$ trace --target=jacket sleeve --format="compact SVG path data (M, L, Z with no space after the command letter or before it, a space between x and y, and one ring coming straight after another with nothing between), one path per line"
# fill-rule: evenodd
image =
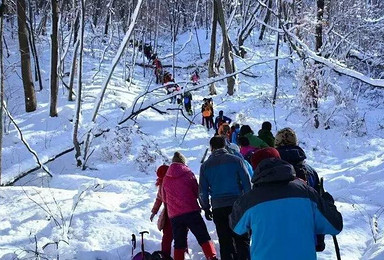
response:
M336 235L340 233L343 228L343 221L342 216L335 206L332 201L328 201L320 197L320 195L311 187L307 186L307 188L311 190L311 194L315 197L315 205L314 209L315 225L315 234L327 234ZM333 198L329 195L333 199Z
M244 162L244 160L240 159L240 164L239 175L241 183L243 190L243 194L251 190L250 175L246 166Z
M162 204L162 185L160 185L158 189L157 196L154 204L151 211L153 214L157 214Z
M200 169L199 186L199 201L201 206L203 210L210 209L209 196L209 184L204 172L204 169L203 164Z
M224 116L224 121L225 121L229 124L233 121L228 117Z
M234 204L233 206L231 215L229 217L229 221L231 229L238 235L242 235L251 231L250 218L246 211L244 211L243 207L242 209L241 202L244 197L240 197Z

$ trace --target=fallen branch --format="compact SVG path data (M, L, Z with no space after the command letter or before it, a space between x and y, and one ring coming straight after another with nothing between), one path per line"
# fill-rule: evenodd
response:
M15 127L18 132L20 139L26 147L28 150L34 157L39 166L39 168L43 170L51 177L53 177L53 176L49 170L42 164L36 152L33 150L25 139L22 132L20 128L17 124L7 108L7 107L4 101L3 102L3 108L9 118L14 125Z
M318 55L314 52L302 41L295 35L285 29L285 33L293 39L297 44L301 46L301 52L310 58L332 69L337 72L359 80L372 86L380 88L384 88L384 79L374 79L367 76L357 71L347 68L340 64L336 61L331 59L327 59Z
M235 76L238 74L242 73L247 70L254 66L274 61L277 59L286 59L291 57L290 55L286 55L288 56L273 57L266 59L260 61L246 66L246 67L233 73L224 75L219 77L209 78L204 84L203 82L199 85L189 88L188 91L192 91L197 90L203 88L212 84L226 79L226 78ZM133 118L142 112L150 108L151 108L160 103L163 102L172 97L182 94L182 91L176 91L171 94L164 97L153 102L149 102L146 106L142 105L140 109L135 112L133 108L130 115L118 123L118 126ZM143 97L148 94L155 91L165 87L167 85L164 85L148 91L137 97L134 103L136 104L139 98ZM184 84L186 86L193 83L186 81L179 81L181 82L169 83L172 84L176 84L180 85Z
M181 108L167 108L167 110L173 111L177 110L181 111L181 113L186 120L191 124L195 124L194 122L187 117L184 113L183 109Z
M19 174L12 180L5 183L2 183L0 186L10 186L14 184L16 182L29 174L34 172L40 169L41 167L39 166L37 166L33 168L23 172ZM53 156L42 163L44 165L48 164L48 163L53 161L62 156L73 151L74 151L74 146L63 151L58 154ZM105 133L110 131L110 129L106 129L99 132L101 133L95 134L95 138L100 136ZM81 145L85 142L83 141L79 144Z

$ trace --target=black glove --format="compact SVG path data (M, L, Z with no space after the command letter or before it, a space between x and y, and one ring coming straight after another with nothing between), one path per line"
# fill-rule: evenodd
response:
M209 209L204 210L205 212L205 216L206 220L211 221L212 221L213 217L212 211Z
M332 196L332 195L327 192L325 192L322 194L322 198L327 202L331 204L334 204L334 200Z

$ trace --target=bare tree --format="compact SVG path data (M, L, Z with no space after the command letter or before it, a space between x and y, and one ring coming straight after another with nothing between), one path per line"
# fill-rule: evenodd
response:
M81 4L80 27L80 32L79 45L77 42L75 48L79 48L79 56L78 73L77 96L75 114L74 124L73 137L73 142L76 153L75 154L75 158L77 162L78 167L82 166L82 164L80 144L78 140L78 132L80 117L81 108L82 88L82 78L83 56L84 35L85 19L85 0L80 0Z
M58 115L57 112L58 86L58 70L57 72L58 64L58 47L59 43L58 34L58 9L57 0L51 0L52 16L52 21L51 44L51 60L50 87L51 91L50 96L51 100L50 101L50 116L55 117Z
M4 0L1 0L0 7L0 185L1 183L2 169L1 164L2 166L2 149L3 129L3 105L2 105L4 101L4 77L3 56L3 18L4 4Z
M264 20L264 22L261 27L259 38L259 40L263 40L264 34L266 29L266 25L267 25L271 15L272 1L273 0L268 0L268 8L266 8L266 14Z
M24 90L25 100L25 104L26 112L31 112L36 110L37 104L35 92L33 82L32 80L31 65L29 49L28 40L28 32L26 24L26 12L25 14L26 6L24 0L17 0L17 14L18 26L19 46L21 58L21 68L22 78Z
M225 64L225 68L226 74L232 74L234 71L234 66L231 48L229 41L226 25L224 16L224 12L222 2L221 0L215 0L217 4L218 16L219 22L222 29L223 52L223 53ZM234 77L228 77L227 80L227 92L229 95L233 95L234 93L235 79Z
M98 97L96 101L94 111L93 110L92 122L96 122L97 115L104 97L107 87L114 71L122 55L132 33L140 10L143 2L143 0L138 0L135 10L131 18L130 25L121 44L120 45L118 50L112 62L111 66L102 86L101 92ZM88 158L88 151L90 143L92 132L91 134L92 129L89 129L87 135L85 143L84 152L83 159L84 157L83 169L86 170L86 162Z
M212 28L211 33L210 54L210 58L208 68L208 78L212 78L216 76L216 74L214 70L215 54L216 50L216 44L217 24L218 18L217 9L217 5L215 0L213 0L212 10L213 8L212 17ZM209 88L210 90L210 94L212 95L216 95L216 90L214 82L213 81Z

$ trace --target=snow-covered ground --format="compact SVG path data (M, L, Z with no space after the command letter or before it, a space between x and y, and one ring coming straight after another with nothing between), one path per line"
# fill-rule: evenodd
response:
M198 177L201 158L213 133L206 130L201 124L201 115L192 117L194 124L190 125L176 110L165 110L178 107L165 101L156 106L159 110L168 112L163 115L152 109L146 110L136 118L118 126L119 122L131 113L132 103L137 95L144 92L150 82L153 89L153 71L147 69L143 78L143 68L136 66L134 80L131 86L125 81L122 66L118 66L109 87L93 133L109 130L92 141L91 148L93 152L88 161L89 168L84 171L77 169L73 151L47 164L54 177L49 177L42 171L38 171L19 181L14 186L0 187L0 260L36 258L47 259L76 259L87 260L128 259L131 255L131 235L147 229L150 233L145 240L145 248L149 251L160 250L161 233L157 229L156 222L149 222L150 211L156 196L156 168L164 162L169 162L173 153L178 150L185 155L192 170ZM338 237L342 259L384 260L383 211L384 177L384 148L382 144L384 136L384 108L380 91L370 89L360 96L357 103L342 106L330 119L330 129L314 129L309 119L301 113L298 102L298 89L295 74L297 64L281 59L280 64L280 85L275 111L271 104L273 85L273 63L257 65L246 72L258 77L239 76L238 90L234 96L226 95L226 82L222 81L217 84L218 95L213 96L215 112L222 110L237 123L250 125L256 132L264 120L273 122L273 132L284 127L291 127L296 131L300 144L307 153L308 161L325 180L325 188L335 197L337 206L344 218L344 229ZM23 112L23 98L18 66L7 72L6 87L9 94L9 107L29 144L43 160L72 147L72 121L75 103L66 101L66 91L60 90L59 113L58 118L49 118L49 79L44 82L45 89L37 94L39 106L36 112L27 114ZM110 50L99 74L93 79L98 66L98 60L102 51L88 46L84 62L84 99L80 137L84 139L87 128L94 126L89 123L96 96L100 90L101 83L114 53ZM19 140L16 130L10 125L9 132L4 136L2 182L6 183L22 172L36 166L36 162ZM176 63L183 66L204 64L207 59L199 59L195 36L177 58ZM250 48L247 60L237 60L238 68L272 56L271 46L260 44L258 48ZM326 236L326 251L318 254L318 259L336 259L332 237ZM193 92L193 108L197 114L200 110L202 99L208 95L208 89L204 88ZM189 236L190 259L204 259L196 240ZM40 51L44 66L44 78L48 79L49 67L49 51L41 47ZM12 53L6 64L10 66L18 60L17 42L10 44ZM177 70L176 81L186 81L194 68ZM200 37L203 57L207 58L209 43L202 30ZM360 125L355 125L342 114L348 111L363 119ZM327 111L336 106L336 101L330 98L321 103L322 110ZM216 246L218 242L213 222L206 222ZM189 33L179 37L177 47L179 50L189 38ZM159 52L164 58L171 52L165 41ZM157 91L147 98L154 100L164 98L165 93ZM347 93L348 78L340 80L339 87ZM206 81L206 70L202 69L201 81ZM171 64L171 59L164 59L163 64Z

